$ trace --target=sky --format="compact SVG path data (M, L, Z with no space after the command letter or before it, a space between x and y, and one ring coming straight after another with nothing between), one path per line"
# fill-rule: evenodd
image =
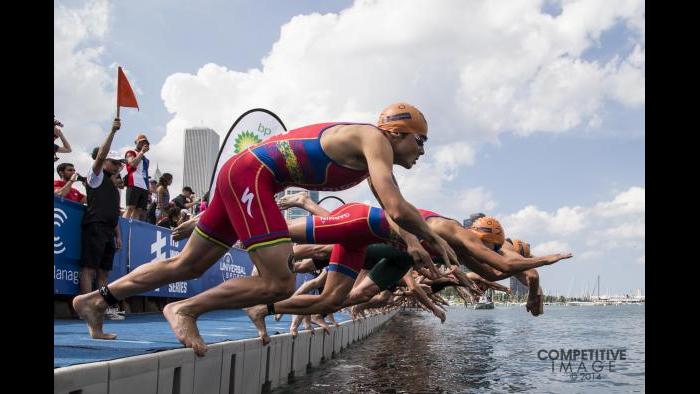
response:
M90 166L89 151L102 142L115 114L116 66L123 67L136 93L140 109L121 109L122 126L111 148L124 153L138 133L146 134L152 143L148 158L163 171L175 175L171 195L182 187L184 128L198 126L211 127L223 137L237 117L250 108L263 107L275 112L289 129L326 121L375 122L383 106L402 100L418 106L429 121L429 139L425 154L411 170L394 167L403 196L414 205L460 219L478 211L498 217L508 237L528 240L535 255L571 251L575 257L538 270L546 293L574 296L592 288L599 274L602 294L626 294L645 288L645 10L643 1L410 1L387 0L329 1L133 1L75 0L54 2L54 110L74 151L55 163L72 162L83 175ZM365 183L335 194L349 201L376 203Z

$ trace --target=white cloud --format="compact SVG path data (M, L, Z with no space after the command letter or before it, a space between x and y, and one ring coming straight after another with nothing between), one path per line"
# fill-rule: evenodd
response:
M538 244L532 247L532 255L539 256L552 254L559 253L565 253L571 250L569 246L566 242L555 240Z
M615 100L634 107L644 105L643 89L636 86L643 80L644 44L624 61L617 58L606 64L583 60L580 56L586 48L596 45L602 32L621 22L636 30L645 7L643 1L626 1L611 3L600 1L564 2L562 14L555 18L540 11L540 2L512 2L414 1L409 8L399 0L358 1L338 14L320 14L298 15L282 26L279 39L261 61L263 67L247 70L231 70L224 65L204 64L195 74L177 73L169 76L162 87L161 96L168 111L173 114L164 139L152 149L169 153L162 161L180 162L184 127L203 122L223 135L237 115L255 106L273 109L290 128L316 122L332 120L376 121L378 113L388 103L403 100L416 104L425 114L429 122L431 142L438 148L428 154L438 157L432 167L450 179L457 174L458 168L473 164L475 143L493 140L500 132L511 131L524 135L537 131L562 132L581 125L600 126L602 107L606 100Z
M612 239L645 239L645 224L643 220L639 220L637 221L624 223L618 226L610 228L605 231L605 235Z
M608 65L610 70L614 67L613 64L617 62L617 70L613 70L611 77L607 79L605 89L611 97L615 97L615 100L629 107L637 107L644 104L645 100L645 50L641 45L637 44L632 52L626 59L619 61L616 59Z
M491 211L496 208L497 204L494 200L491 192L481 187L464 189L460 194L460 198L458 206L463 217L468 217L471 213L482 212L486 213Z
M513 214L505 216L502 221L506 235L510 237L523 238L527 239L542 233L554 235L570 235L578 232L586 226L585 215L585 210L580 207L563 207L552 213L539 210L536 206L530 205Z
M109 24L109 6L106 0L89 0L80 8L70 8L60 5L55 6L54 29L54 96L55 114L66 126L64 130L66 137L75 150L88 150L99 143L106 133L102 126L115 111L114 86L112 71L101 64L101 58L104 51L103 41Z
M608 264L614 264L623 259L630 262L644 263L645 222L644 213L644 188L635 186L618 193L609 201L600 202L588 207L562 207L553 212L540 211L537 207L530 205L512 214L504 216L502 222L507 237L524 239L534 245L533 254L538 255L562 251L572 251L574 261L597 263L604 261ZM558 238L554 241L550 240L553 236ZM641 251L643 257L632 257L638 256Z
M456 142L452 144L439 146L434 149L428 147L430 150L429 154L444 177L448 180L453 180L457 173L459 168L465 166L470 166L474 164L475 156L475 151L469 144L462 142Z
M629 214L643 214L645 211L645 187L632 187L626 191L619 194L610 202L603 202L596 205L593 210L594 214L604 217L611 217Z

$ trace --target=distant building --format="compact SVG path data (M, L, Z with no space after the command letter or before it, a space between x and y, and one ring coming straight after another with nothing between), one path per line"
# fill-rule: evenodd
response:
M515 277L511 276L510 279L510 288L512 292L513 295L518 296L524 296L528 294L528 287L523 284L518 280Z
M485 216L485 214L481 213L477 213L470 215L471 216L467 219L463 219L463 226L467 228L471 227L474 221L477 219Z
M151 179L155 180L157 183L162 175L161 170L160 172L159 168L157 163L157 167L155 171L154 178Z
M209 128L187 128L185 132L184 157L183 181L182 185L191 187L198 197L200 197L209 190L210 183L213 171L215 166L219 148L219 135L213 130Z
M274 197L278 198L284 195L292 195L301 192L307 192L312 200L318 203L319 199L319 192L312 190L307 190L302 188L296 187L290 187L279 193ZM301 217L305 217L309 215L308 211L298 208L293 208L282 211L284 216L286 220L289 220Z

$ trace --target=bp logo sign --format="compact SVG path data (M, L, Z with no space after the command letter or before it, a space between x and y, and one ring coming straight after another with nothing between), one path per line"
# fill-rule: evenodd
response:
M235 145L235 152L238 153L250 146L258 143L262 141L256 134L249 131L244 131L237 136L234 143Z
M244 150L250 146L254 145L260 142L272 134L271 128L265 126L261 123L259 123L256 131L252 132L248 130L243 131L238 134L235 139L234 144L235 149L234 152L238 153Z

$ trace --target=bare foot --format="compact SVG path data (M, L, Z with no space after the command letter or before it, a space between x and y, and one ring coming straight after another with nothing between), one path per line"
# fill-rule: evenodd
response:
M80 295L75 297L72 302L73 308L81 319L84 319L87 323L90 336L95 339L113 340L118 336L115 334L103 332L103 328L104 314L107 307L107 304L97 292Z
M305 191L291 195L286 195L278 199L277 202L278 208L281 210L287 209L295 207L303 208L305 201L309 198Z
M176 337L185 347L192 348L197 356L203 357L208 349L199 333L196 323L196 317L190 314L186 313L180 301L168 304L162 311Z
M302 319L300 315L294 315L290 327L290 332L293 338L297 337L298 331L298 327Z
M322 327L324 331L326 334L330 334L330 330L329 327L323 318L319 315L314 315L311 317L311 321L316 324Z
M305 330L309 330L311 333L311 335L315 335L315 331L313 329L313 325L312 327L310 316L306 315L304 316L303 316L302 320L304 324L304 328Z
M327 317L328 321L332 324L333 324L337 327L340 327L340 324L335 321L334 316L333 314L328 314Z
M264 346L270 343L271 340L267 333L266 329L265 318L267 315L267 306L263 305L259 305L252 307L248 308L244 308L245 313L246 312L258 331L258 334L261 339Z

